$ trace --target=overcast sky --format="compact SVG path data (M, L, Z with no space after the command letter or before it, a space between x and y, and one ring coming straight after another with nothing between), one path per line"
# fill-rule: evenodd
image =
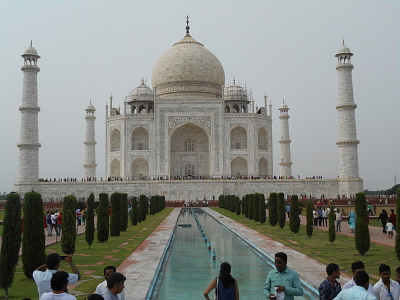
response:
M115 106L121 105L125 96L145 78L151 87L152 70L158 58L185 35L185 15L190 17L190 34L220 59L225 71L226 86L235 81L251 88L257 105L264 106L263 96L266 92L273 108L274 174L279 175L279 108L283 98L289 107L292 166L293 175L302 177L320 175L326 178L335 178L338 173L338 148L336 144L338 134L337 91L337 60L334 56L340 47L343 39L352 52L354 98L357 105L356 114L360 175L364 180L364 188L371 190L391 188L400 178L399 122L400 118L399 41L400 2L380 0L372 1L235 1L118 1L34 1L0 0L0 80L1 102L0 135L0 192L11 191L18 176L18 150L20 119L23 74L19 68L24 64L21 56L31 41L41 57L38 64L41 70L38 75L39 105L41 109L39 115L40 177L83 177L85 126L85 109L91 100L96 109L97 177L105 176L105 106L112 92Z

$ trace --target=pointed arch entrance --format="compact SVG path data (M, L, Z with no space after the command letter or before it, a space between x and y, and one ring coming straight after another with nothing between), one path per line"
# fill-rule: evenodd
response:
M187 123L174 130L170 139L170 176L174 177L177 176L181 177L184 176L203 176L207 177L210 176L210 171L209 138L207 132L200 127L192 123Z

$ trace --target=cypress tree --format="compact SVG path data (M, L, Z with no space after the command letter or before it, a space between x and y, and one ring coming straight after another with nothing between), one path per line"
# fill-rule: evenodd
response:
M128 221L129 217L128 210L128 195L125 193L121 193L121 231L126 231L128 227Z
M330 207L329 218L329 243L330 241L333 246L333 241L334 243L336 237L335 228L335 215L333 206Z
M367 207L366 203L365 194L360 192L356 194L355 203L356 222L355 231L355 241L356 247L359 253L363 256L369 250L370 246L370 237L368 225L367 220L368 216L367 215Z
M8 288L12 286L16 266L18 262L19 252L21 245L21 207L19 194L15 193L11 193L7 195L5 207L5 213L3 223L2 241L0 255L0 288L5 289L5 299L9 299Z
M224 205L223 207L226 211L229 207L229 200L228 195L224 195L224 203L223 201Z
M271 226L273 226L277 225L278 221L278 217L277 198L277 193L270 193L268 205L269 209L269 222Z
M72 255L75 251L75 245L77 232L76 231L76 218L77 200L74 195L69 195L64 197L63 203L62 228L63 233L61 239L61 244L62 250L65 254Z
M259 215L260 223L265 223L266 219L265 199L265 198L264 194L260 194L258 195L259 207Z
M87 204L86 217L86 221L85 238L88 245L89 245L89 249L93 242L94 238L95 231L94 220L94 195L95 194L91 193L88 198Z
M255 193L257 194L253 194L253 213L254 221L255 221L259 222L260 218L259 217L260 213L259 208L259 203L258 196L259 194Z
M24 207L23 211L24 217L24 223L23 227L24 229L22 243L22 260L24 273L26 277L31 279L33 271L39 266L44 265L46 256L45 253L45 237L43 225L44 223L44 215L43 202L40 194L35 192L30 192L25 194L24 199Z
M399 261L400 259L400 234L396 234L395 245L395 249L396 255ZM397 218L400 218L400 186L397 190L396 207L396 214ZM400 225L400 222L398 222L396 226L397 226L398 229Z
M100 193L99 196L99 206L97 210L98 215L97 222L97 240L100 242L104 242L108 240L109 230L109 224L108 199L108 194L106 193Z
M241 211L240 202L240 198L237 196L235 196L235 201L236 215L240 215Z
M132 197L132 203L131 220L131 224L133 225L137 225L138 223L138 208L137 197L135 196L136 197Z
M110 228L110 236L119 236L121 231L121 220L122 222L121 215L122 211L121 206L121 193L115 192L110 196L111 205L112 211L111 209Z
M248 203L247 201L248 207L248 218L249 220L253 220L254 218L253 210L254 206L253 202L254 200L254 194L248 194Z
M307 201L306 208L306 221L307 219L306 226L306 232L308 237L311 237L313 232L313 217L312 206L311 201Z
M138 213L138 223L141 223L142 219L142 208L140 198L138 200L138 207L137 205Z
M300 220L299 213L300 215L299 206L298 196L296 195L292 195L290 209L290 213L289 224L290 230L294 233L298 233L298 232L300 228Z
M241 206L242 210L242 214L244 215L247 215L246 206L246 195L242 196L242 208Z
M236 210L236 206L235 195L230 195L230 201L231 207L230 205L230 210L233 214Z
M219 208L223 208L224 206L224 196L222 195L220 195L218 199Z
M278 193L277 207L278 215L278 223L281 229L285 226L286 216L285 206L284 199L284 193Z
M141 221L145 221L146 220L146 216L148 213L148 209L147 196L144 195L140 195L139 199L141 208Z

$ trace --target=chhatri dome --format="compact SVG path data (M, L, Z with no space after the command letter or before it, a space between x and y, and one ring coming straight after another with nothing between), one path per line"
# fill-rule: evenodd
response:
M187 19L186 35L161 57L156 63L153 69L152 76L152 80L153 88L158 98L222 98L222 87L225 82L225 75L222 65L216 56L208 50L200 43L190 36L189 31L188 21Z

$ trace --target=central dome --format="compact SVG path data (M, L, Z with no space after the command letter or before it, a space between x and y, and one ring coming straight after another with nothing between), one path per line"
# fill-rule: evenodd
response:
M178 42L159 59L153 68L152 79L153 88L158 98L222 98L222 86L225 82L225 77L224 70L218 58L188 34Z

